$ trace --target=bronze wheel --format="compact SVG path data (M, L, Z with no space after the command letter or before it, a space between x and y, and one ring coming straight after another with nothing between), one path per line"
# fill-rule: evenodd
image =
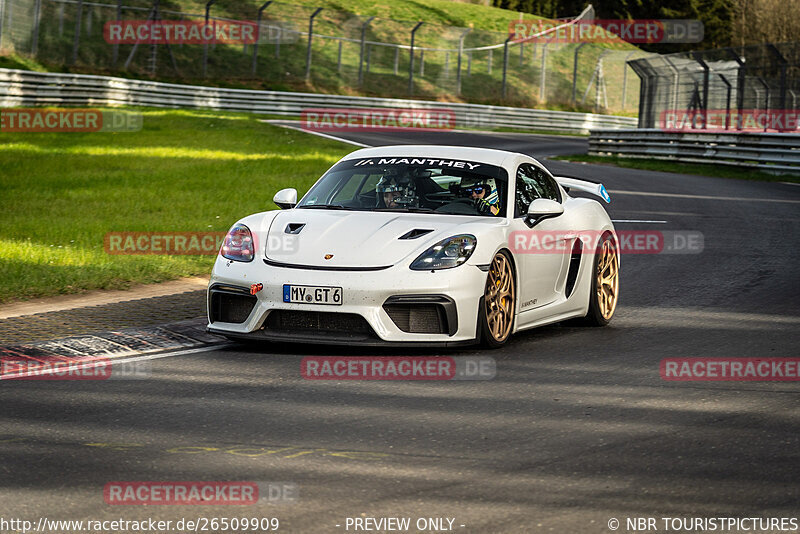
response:
M589 302L589 310L583 321L586 324L596 326L605 326L610 322L615 312L619 297L619 256L617 244L612 234L606 233L598 245L594 259Z
M614 313L616 307L619 288L619 264L616 248L612 240L608 239L603 242L598 263L596 274L596 289L599 312L605 320L610 320Z
M514 273L510 258L504 252L496 254L490 266L484 293L482 316L483 337L485 342L490 346L496 347L504 344L510 335L513 326L515 311L515 284Z

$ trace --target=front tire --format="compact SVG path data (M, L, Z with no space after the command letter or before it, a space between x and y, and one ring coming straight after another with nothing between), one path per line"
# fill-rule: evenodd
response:
M590 302L588 312L584 319L584 323L590 326L606 326L611 320L615 312L619 296L619 254L616 242L611 233L606 233L599 244L594 258L590 294Z
M488 272L484 295L480 302L479 319L479 333L482 344L490 349L499 348L506 344L511 334L515 317L516 295L516 288L514 271L510 256L505 252L498 252L493 259Z

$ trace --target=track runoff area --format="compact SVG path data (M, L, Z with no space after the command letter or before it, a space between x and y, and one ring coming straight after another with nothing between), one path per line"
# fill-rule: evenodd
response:
M271 532L796 532L800 474L797 382L752 380L680 380L665 374L664 360L712 359L717 362L797 357L800 316L800 254L794 244L800 211L800 189L787 184L728 180L544 160L553 173L604 182L613 200L607 208L619 230L697 232L703 236L703 250L689 254L627 254L621 258L621 301L611 326L591 329L562 323L516 335L504 349L415 350L279 345L260 346L229 344L130 358L147 368L139 380L3 381L0 392L3 408L0 530L7 531ZM300 373L303 359L374 355L472 360L473 380L309 380ZM499 133L417 131L334 135L356 144L447 144L503 148L543 158L587 150L581 138ZM479 371L488 356L493 366Z

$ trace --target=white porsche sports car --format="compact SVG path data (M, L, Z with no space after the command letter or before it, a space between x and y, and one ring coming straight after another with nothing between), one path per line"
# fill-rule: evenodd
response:
M269 340L335 344L457 345L481 342L490 347L503 346L513 332L577 317L592 325L605 325L612 319L619 295L619 255L616 235L610 218L598 200L570 197L571 188L611 201L602 184L553 176L536 160L522 154L490 149L437 146L390 146L357 150L343 158L322 176L298 203L296 189L279 190L273 201L282 209L253 214L237 222L228 232L215 263L208 289L208 331L234 339Z

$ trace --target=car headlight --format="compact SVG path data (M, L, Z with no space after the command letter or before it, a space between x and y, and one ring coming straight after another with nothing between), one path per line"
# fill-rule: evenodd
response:
M233 226L227 234L220 249L220 253L224 258L236 261L249 262L253 260L254 256L254 245L251 232L247 226L239 223Z
M474 251L477 243L476 236L465 234L450 237L435 244L414 260L410 266L411 270L432 270L453 268L465 263Z

